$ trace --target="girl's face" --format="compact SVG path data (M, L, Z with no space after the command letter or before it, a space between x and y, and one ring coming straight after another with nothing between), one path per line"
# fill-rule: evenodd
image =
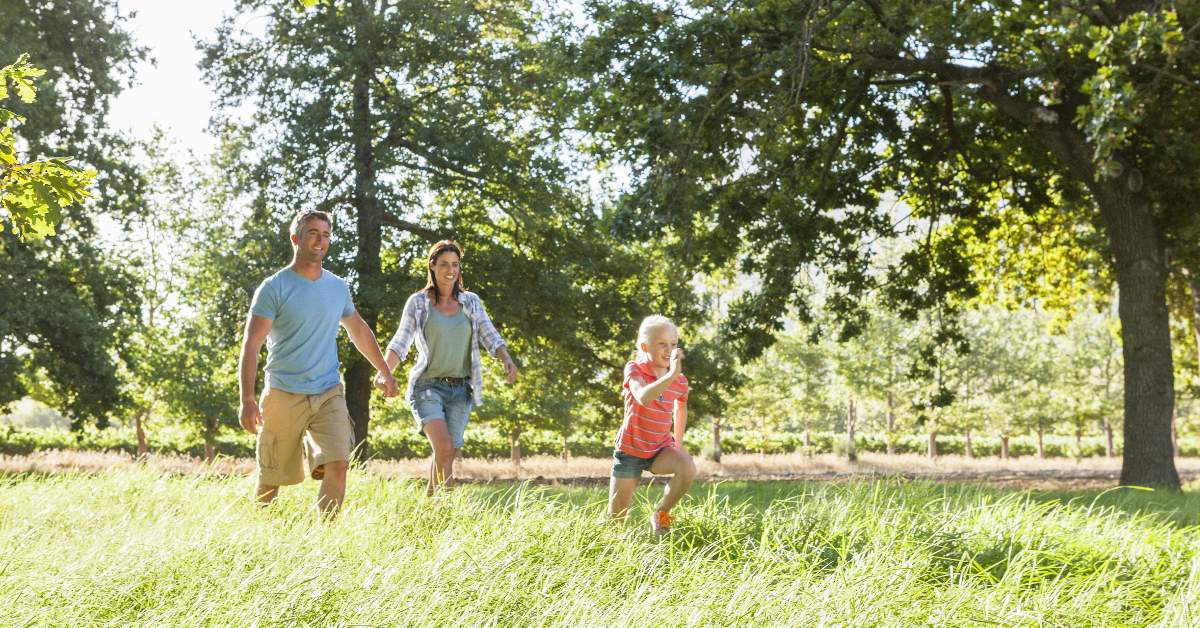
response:
M677 334L669 329L664 329L659 331L651 337L650 344L642 343L641 347L644 352L649 355L652 366L660 368L669 368L672 351L678 347L678 338Z

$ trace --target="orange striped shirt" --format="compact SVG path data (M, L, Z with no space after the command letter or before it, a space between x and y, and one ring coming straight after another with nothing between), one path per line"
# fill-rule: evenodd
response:
M614 442L615 447L620 451L641 458L650 458L660 450L675 444L672 433L674 401L687 402L689 389L686 378L680 373L665 392L647 406L640 405L634 398L629 388L630 377L639 376L649 385L658 379L649 363L630 361L624 369L623 391L625 411L623 423Z

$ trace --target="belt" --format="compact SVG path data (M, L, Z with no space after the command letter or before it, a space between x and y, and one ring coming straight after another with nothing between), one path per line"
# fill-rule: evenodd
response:
M469 378L451 377L435 377L430 379L466 386L470 383Z

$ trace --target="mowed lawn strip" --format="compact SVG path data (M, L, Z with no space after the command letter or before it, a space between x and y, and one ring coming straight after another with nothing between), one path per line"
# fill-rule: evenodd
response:
M601 524L603 488L465 487L438 501L426 501L421 483L352 475L348 506L337 523L317 523L311 510L315 482L289 490L270 510L258 511L248 502L249 479L133 472L92 475L8 476L0 479L0 626L780 626L1193 626L1200 623L1200 496L1122 489L1058 495L1015 493L981 487L882 482L838 486L773 483L716 483L698 487L679 510L673 537L662 541L645 532L645 517L660 488L639 488L630 525L622 531Z

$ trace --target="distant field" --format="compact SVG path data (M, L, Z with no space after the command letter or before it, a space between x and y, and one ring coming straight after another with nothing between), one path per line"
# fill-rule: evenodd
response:
M1077 461L1059 458L1040 460L1034 457L969 459L957 455L941 456L933 463L924 456L912 454L893 455L862 453L855 462L830 454L725 454L722 465L697 457L700 481L747 480L841 482L894 476L933 481L984 483L993 486L1047 490L1078 490L1116 486L1122 459L1088 458ZM593 485L607 483L612 459L573 457L566 462L555 456L540 455L523 458L521 466L515 468L508 459L465 458L456 465L456 477L465 482L478 483L526 481L549 484ZM135 458L128 453L51 450L24 456L0 456L0 472L19 473L31 472L44 473L99 472L107 470L130 470L139 466ZM148 457L141 465L161 472L185 474L246 475L255 471L254 459L219 457L213 465L206 465L199 457L155 454ZM425 459L373 460L366 465L368 475L386 478L422 478L428 475L429 461ZM1200 474L1200 458L1178 458L1175 463L1184 483L1194 482Z
M1200 624L1200 527L1200 495L1126 489L1048 494L891 480L834 484L725 482L700 485L678 511L677 533L662 541L644 533L646 509L659 488L639 489L634 520L624 531L597 524L605 494L598 488L536 488L519 485L462 487L447 498L429 503L417 482L353 474L348 508L335 524L317 524L309 508L316 483L290 489L272 509L258 512L248 501L248 478L164 475L144 468L117 473L0 475L0 626L655 626L1142 626L1189 627Z

